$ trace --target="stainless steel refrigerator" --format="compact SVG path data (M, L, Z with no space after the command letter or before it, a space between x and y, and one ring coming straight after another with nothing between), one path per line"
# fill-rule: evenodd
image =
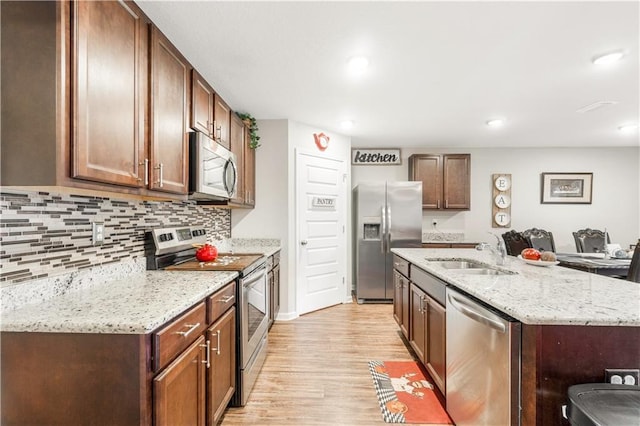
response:
M393 254L389 249L398 248L421 247L422 233L422 182L406 181L404 182L389 182L361 183L353 189L354 243L356 266L355 270L356 296L359 303L376 301L381 302L393 300L394 293L393 282Z

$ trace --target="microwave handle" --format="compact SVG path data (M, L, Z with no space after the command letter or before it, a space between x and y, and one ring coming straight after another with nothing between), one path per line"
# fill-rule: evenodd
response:
M238 177L237 174L237 169L235 165L231 159L230 159L226 162L224 170L224 175L226 176L228 168L232 166L233 174L233 183L229 189L226 178L225 180L224 178L224 183L225 189L228 193L230 197L234 197L236 190Z

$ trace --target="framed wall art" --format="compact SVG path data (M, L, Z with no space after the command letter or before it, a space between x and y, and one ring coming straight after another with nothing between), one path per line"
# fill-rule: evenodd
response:
M542 173L541 192L541 204L592 204L592 187L593 173Z

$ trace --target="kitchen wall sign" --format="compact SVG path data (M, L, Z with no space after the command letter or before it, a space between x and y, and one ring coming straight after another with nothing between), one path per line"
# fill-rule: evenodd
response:
M510 226L511 222L511 188L512 184L511 179L511 174L493 174L492 177L493 183L492 188L493 192L492 215L492 228L505 228Z
M313 197L312 202L312 207L317 208L321 208L326 209L335 210L336 204L336 198L334 197Z
M313 134L315 143L317 147L320 151L324 151L327 149L330 139L331 138L323 133L315 134L316 133Z
M401 150L396 148L392 149L368 149L354 148L352 151L352 165L402 165L401 156Z

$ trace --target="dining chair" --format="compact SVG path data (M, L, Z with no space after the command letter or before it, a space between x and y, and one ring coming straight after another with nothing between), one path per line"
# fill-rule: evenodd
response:
M520 254L524 248L530 248L531 246L527 240L521 233L514 230L510 231L502 234L502 237L505 243L507 254L512 256L516 256Z
M534 248L540 251L549 251L554 252L556 251L555 246L553 235L551 232L541 229L535 228L531 228L522 232L523 237L528 241L530 247Z
M585 228L572 233L576 244L576 249L578 253L590 253L603 252L605 248L605 245L610 243L610 237L607 232L607 241L605 242L605 232L595 229Z
M640 284L640 238L635 247L632 257L629 269L627 276L627 280L635 282Z

